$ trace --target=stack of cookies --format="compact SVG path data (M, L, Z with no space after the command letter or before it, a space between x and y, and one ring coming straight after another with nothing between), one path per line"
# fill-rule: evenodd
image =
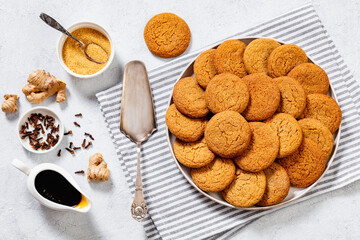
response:
M271 39L256 39L247 45L239 40L229 40L224 42L215 49L209 49L198 56L194 64L194 76L181 79L175 84L173 92L173 103L168 109L166 115L166 123L171 133L177 137L174 143L174 153L178 161L191 169L191 175L195 184L205 192L221 192L224 199L231 204L238 207L248 207L253 205L266 206L277 204L284 200L291 187L305 188L316 182L325 169L326 161L331 154L334 142L333 135L339 128L342 117L341 111L336 101L327 95L329 88L329 80L325 71L317 65L308 62L306 54L300 47L290 44L283 45Z

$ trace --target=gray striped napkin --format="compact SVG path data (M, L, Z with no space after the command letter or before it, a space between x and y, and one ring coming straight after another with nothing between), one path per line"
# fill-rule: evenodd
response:
M168 148L165 129L165 115L167 104L173 85L186 65L207 47L200 50L178 58L149 72L149 76L154 97L158 130L143 146L142 159L142 171L146 202L148 203L150 216L143 222L147 237L151 239L182 239L225 238L253 220L278 209L274 209L263 211L251 211L239 210L223 206L207 198L194 189L181 174L176 166ZM337 154L330 169L325 176L313 190L296 202L300 202L321 194L340 188L359 179L360 175L360 119L359 115L360 105L360 89L340 55L321 22L312 5L307 5L228 38L238 38L247 36L270 37L286 42L296 44L306 51L311 58L326 71L338 98L343 115L341 138ZM136 173L136 146L119 132L119 122L121 91L121 84L96 94L119 159L131 191L133 192Z

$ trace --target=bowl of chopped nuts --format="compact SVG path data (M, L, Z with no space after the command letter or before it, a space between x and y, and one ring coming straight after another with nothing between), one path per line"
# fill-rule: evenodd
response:
M41 154L50 152L57 148L62 140L64 133L64 127L62 122L58 115L53 111L46 107L35 107L26 112L20 119L17 126L17 134L20 141L24 148L31 152Z

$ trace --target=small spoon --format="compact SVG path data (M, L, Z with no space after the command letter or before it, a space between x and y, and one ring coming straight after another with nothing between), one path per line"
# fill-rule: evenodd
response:
M94 42L91 42L87 44L85 44L76 38L71 34L62 26L54 19L48 15L44 13L41 13L40 16L41 19L47 24L53 28L63 33L80 43L84 51L85 56L91 61L95 62L96 63L102 64L107 62L109 58L109 56L106 50L100 45ZM106 60L107 61L99 61L94 59L88 55L86 51L89 45L93 45L92 44L97 46L101 48L105 53L107 57Z

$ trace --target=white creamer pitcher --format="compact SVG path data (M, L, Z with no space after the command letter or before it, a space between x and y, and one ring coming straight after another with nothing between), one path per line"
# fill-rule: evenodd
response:
M64 169L54 164L48 163L43 163L38 165L31 169L27 166L21 161L17 159L12 160L12 165L27 175L28 175L27 184L28 189L33 196L42 204L47 207L57 210L66 211L73 211L78 212L85 213L89 211L91 207L91 201L87 195L81 190L79 186L70 174ZM81 195L81 199L77 205L73 206L69 206L52 201L46 198L39 193L35 186L35 182L36 178L45 172L50 172L47 170L53 171L59 174L67 180Z

